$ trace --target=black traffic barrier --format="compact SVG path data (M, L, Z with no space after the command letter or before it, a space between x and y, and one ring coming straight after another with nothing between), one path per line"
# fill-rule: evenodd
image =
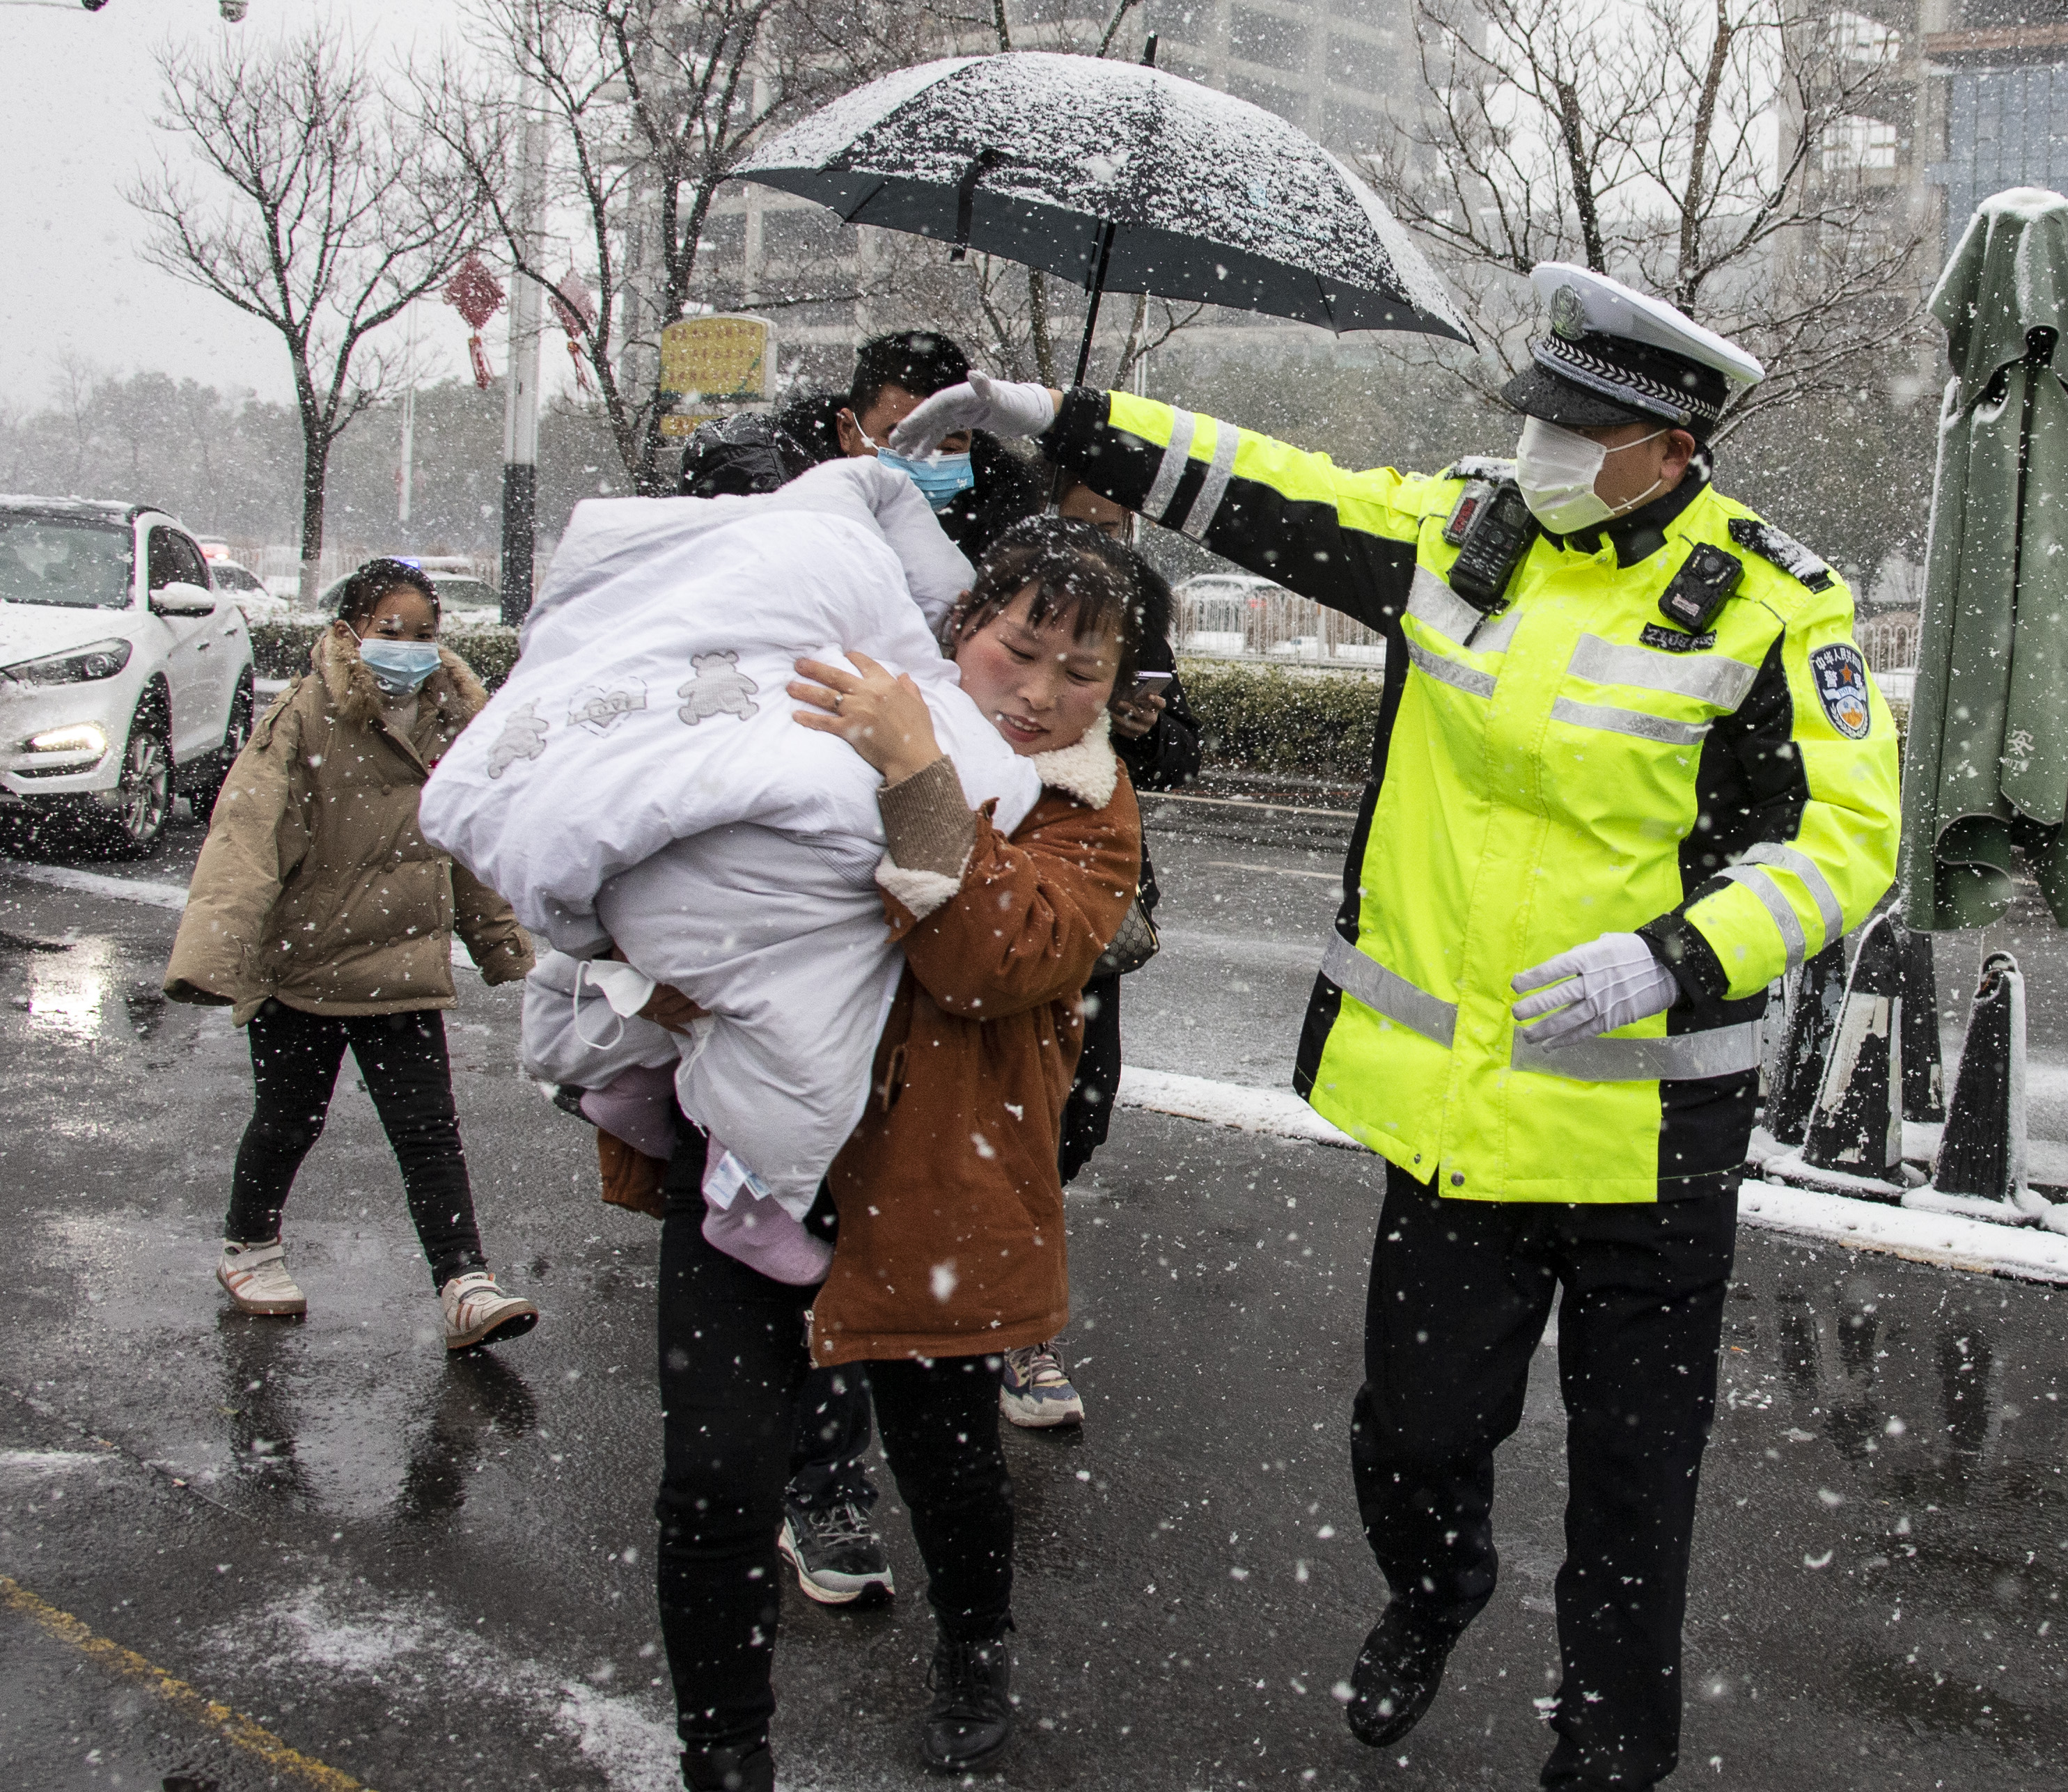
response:
M1982 967L1932 1184L1938 1193L2008 1201L2017 1193L2024 1181L2026 1135L2025 1093L2025 1019L2023 979L2015 960L2007 953L1990 953Z
M1886 914L1874 917L1862 933L1821 1084L1810 1118L1801 1155L1805 1164L1855 1176L1879 1179L1902 1188L1901 1016L1902 965L1894 920Z

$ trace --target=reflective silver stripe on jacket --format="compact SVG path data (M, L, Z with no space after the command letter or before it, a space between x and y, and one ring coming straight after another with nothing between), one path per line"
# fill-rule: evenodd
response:
M1513 1069L1589 1082L1699 1080L1757 1070L1763 1059L1762 1023L1756 1021L1674 1037L1652 1038L1594 1038L1549 1049L1530 1044L1518 1028L1514 1036L1510 1063Z
M1827 946L1843 936L1844 928L1843 910L1824 873L1814 860L1798 848L1781 843L1758 843L1740 856L1740 863L1773 865L1792 873L1801 880L1818 908L1824 928L1824 945Z
M1627 685L1673 693L1713 704L1727 711L1735 710L1751 690L1759 668L1734 660L1691 654L1679 655L1633 645L1619 645L1590 634L1582 635L1569 664L1571 674L1596 683Z
M1516 632L1519 619L1516 612L1512 605L1484 624L1483 632L1476 635L1469 643L1475 651L1489 652L1507 651Z
M1765 869L1741 863L1726 868L1717 874L1720 878L1742 884L1752 891L1773 918L1785 947L1787 969L1793 970L1802 962L1806 954L1806 940L1801 922L1781 888Z
M1203 481L1181 526L1182 532L1195 540L1202 540L1219 507L1232 473L1240 432L1236 425L1217 419L1215 448Z
M1170 441L1164 452L1150 490L1142 506L1142 514L1166 525L1171 521L1166 514L1188 463L1190 447L1197 422L1195 414L1182 409L1174 411Z
M1492 697L1496 681L1492 675L1452 661L1424 648L1418 643L1410 641L1406 644L1412 663L1430 677L1478 697Z
M1367 1007L1450 1049L1453 1043L1458 1012L1456 1005L1440 1001L1370 958L1338 934L1330 933L1321 968L1322 975Z
M1587 728L1622 733L1670 744L1691 745L1699 742L1709 731L1709 724L1685 724L1634 710L1582 703L1565 697L1555 698L1551 712L1553 719Z
M1427 568L1418 567L1413 577L1406 614L1461 645L1469 642L1475 629L1484 620L1482 614L1459 597L1446 582Z

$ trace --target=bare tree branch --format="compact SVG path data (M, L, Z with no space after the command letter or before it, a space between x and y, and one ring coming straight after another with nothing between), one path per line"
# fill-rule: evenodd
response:
M305 34L270 46L239 39L213 51L172 45L158 53L163 110L157 123L197 155L209 178L200 189L169 161L136 183L127 197L151 223L142 254L152 265L215 295L279 332L290 354L303 443L302 579L303 600L312 599L321 551L328 456L337 438L381 394L386 372L378 354L363 354L369 337L442 281L479 239L479 205L471 184L439 148L397 116L357 50L333 25L321 22Z
M1522 359L1533 310L1521 279L1541 261L1577 261L1663 294L1688 315L1743 341L1765 362L1768 379L1740 400L1718 438L1762 409L1858 384L1862 368L1920 328L1915 263L1923 233L1877 181L1875 119L1900 116L1891 57L1841 36L1839 23L1812 0L1643 0L1609 25L1583 0L1416 0L1413 24L1424 92L1414 118L1363 165L1397 214L1428 239L1460 294L1481 344L1472 384L1489 394Z

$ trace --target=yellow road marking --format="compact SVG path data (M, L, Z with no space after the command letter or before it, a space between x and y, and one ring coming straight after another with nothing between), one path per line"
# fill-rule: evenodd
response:
M299 1784L324 1792L372 1792L358 1780L299 1753L251 1720L212 1700L133 1652L92 1632L83 1622L55 1607L7 1576L0 1575L0 1595L10 1608L32 1619L51 1637L76 1649L104 1668L147 1685L169 1704L235 1747L265 1762L274 1770L294 1776Z

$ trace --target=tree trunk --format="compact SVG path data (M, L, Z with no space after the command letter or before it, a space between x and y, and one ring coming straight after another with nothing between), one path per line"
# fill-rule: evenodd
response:
M1049 331L1046 307L1045 276L1040 270L1030 269L1028 274L1031 345L1039 378L1044 384L1052 387L1056 384L1053 344Z
M302 482L303 506L299 603L304 612L313 609L317 595L324 534L324 508L327 481L328 457L331 443L310 421L303 421L304 461Z
M638 457L634 471L634 489L637 495L645 497L672 496L677 486L662 469L660 459L666 441L661 434L661 400L657 392L641 435Z

